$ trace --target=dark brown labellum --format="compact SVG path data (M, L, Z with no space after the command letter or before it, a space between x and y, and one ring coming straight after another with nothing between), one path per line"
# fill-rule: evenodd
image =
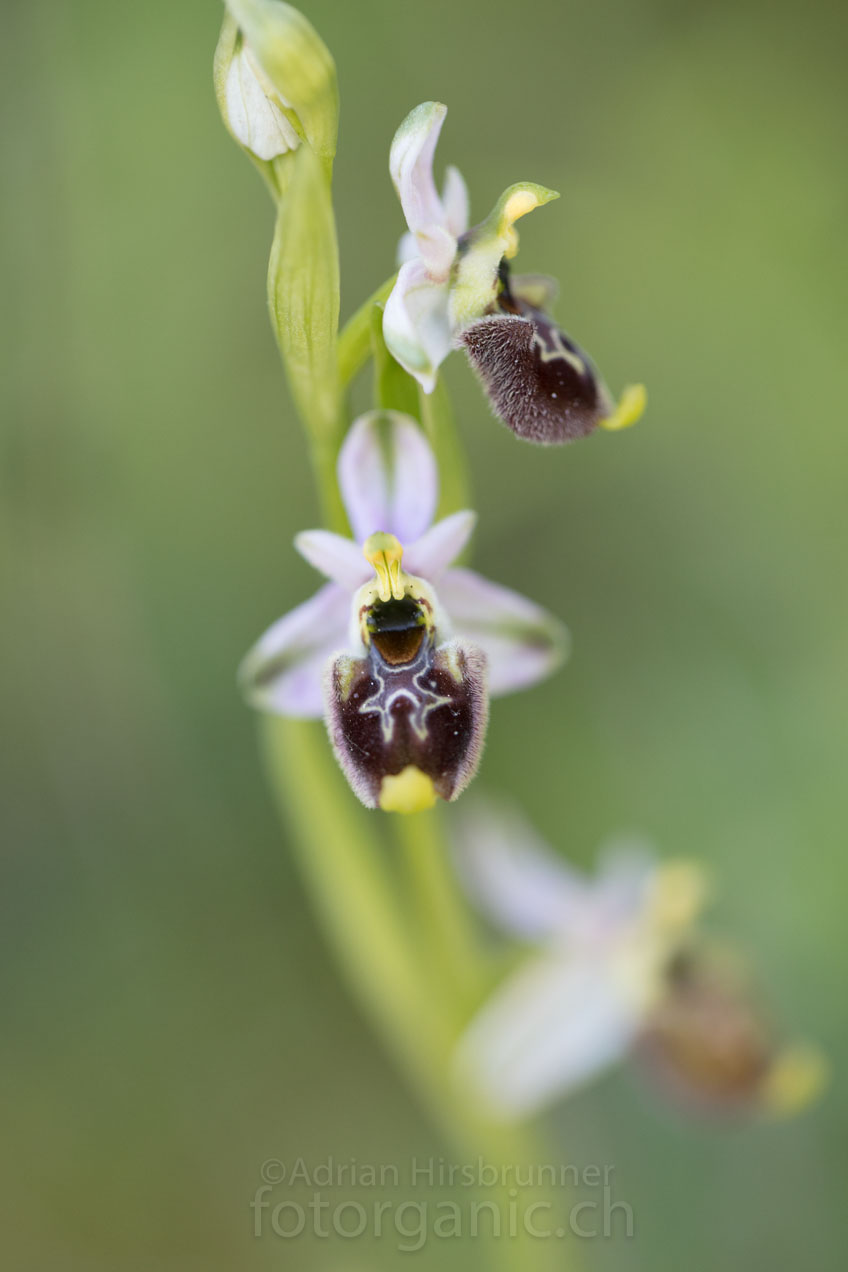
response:
M454 641L437 647L433 633L427 631L415 600L406 598L373 606L367 620L370 642L367 655L359 660L343 654L330 667L326 692L330 736L338 759L353 789L367 806L378 807L383 780L413 766L430 778L437 794L446 801L455 798L469 782L479 764L488 716L485 656L476 646Z
M545 312L510 291L508 271L502 266L501 277L503 288L498 300L498 311L471 324L459 337L497 415L521 438L540 444L560 444L584 437L612 412L613 404L589 359Z

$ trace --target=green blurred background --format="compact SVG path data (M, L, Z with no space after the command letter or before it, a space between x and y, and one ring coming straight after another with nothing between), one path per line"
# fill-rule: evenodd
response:
M263 301L273 211L259 180L219 124L209 71L222 7L210 0L4 2L3 15L3 529L3 777L4 1196L13 1218L8 1266L28 1272L395 1268L396 1242L254 1240L249 1206L264 1158L390 1162L445 1152L344 990L314 926L261 776L253 720L233 687L237 659L268 622L309 593L316 579L290 548L293 534L317 518L304 448L287 399ZM426 5L316 0L306 9L337 57L343 106L336 186L346 314L389 272L402 220L385 170L391 133L413 103L435 97L451 106L438 158L462 167L479 220L506 184L528 178L562 190L563 200L525 223L520 267L559 275L559 318L595 357L613 386L644 378L651 408L637 430L549 453L522 446L491 419L459 358L448 366L481 512L476 564L546 603L570 622L576 649L569 668L545 688L496 704L478 788L510 789L551 841L584 863L611 828L638 827L670 854L696 854L714 866L722 889L715 922L750 948L776 1010L798 1031L821 1040L835 1064L831 1090L817 1109L788 1125L706 1125L664 1105L630 1071L613 1075L556 1111L551 1155L614 1166L618 1193L635 1211L636 1237L582 1242L588 1269L842 1268L848 1098L845 1083L846 709L845 106L843 5L650 0L432 0ZM436 1242L414 1257L419 1267L485 1267L486 1246Z

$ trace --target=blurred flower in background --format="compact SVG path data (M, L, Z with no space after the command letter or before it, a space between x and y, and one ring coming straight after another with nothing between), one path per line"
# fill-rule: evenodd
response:
M695 925L708 893L704 871L692 861L660 861L645 843L615 839L601 850L596 877L585 877L556 856L515 813L480 806L463 820L456 861L468 891L483 912L503 931L534 950L522 957L473 1018L457 1050L456 1071L463 1088L503 1119L523 1117L562 1097L637 1050L669 1088L705 1108L791 1112L808 1103L821 1086L824 1065L817 1051L804 1045L785 1048L738 965L721 958Z

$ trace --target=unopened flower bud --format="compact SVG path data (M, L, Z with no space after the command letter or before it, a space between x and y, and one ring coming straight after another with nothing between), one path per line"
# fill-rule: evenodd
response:
M335 154L338 117L338 99L335 66L329 51L311 24L298 10L280 0L227 0L227 13L216 53L215 68L216 92L224 119L236 140L261 161L271 161L292 150L304 139L322 160L330 162Z

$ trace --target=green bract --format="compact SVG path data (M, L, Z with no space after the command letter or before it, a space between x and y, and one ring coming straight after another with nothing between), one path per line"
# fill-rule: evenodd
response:
M339 308L339 275L338 252L330 189L317 156L308 146L302 146L294 156L288 193L280 204L269 265L268 293L271 318L298 410L317 439L331 440L337 424L339 389L336 346Z

